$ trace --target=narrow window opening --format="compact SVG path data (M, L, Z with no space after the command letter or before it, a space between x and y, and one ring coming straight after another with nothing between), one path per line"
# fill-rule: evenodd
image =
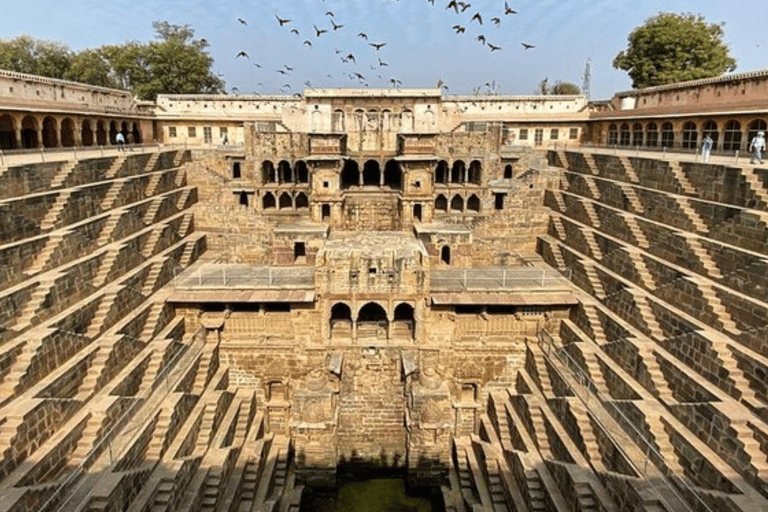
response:
M232 173L233 180L234 179L238 179L242 177L241 170L241 163L239 162L233 162Z
M495 193L494 196L494 206L496 210L500 210L504 209L505 200L506 194L504 193Z

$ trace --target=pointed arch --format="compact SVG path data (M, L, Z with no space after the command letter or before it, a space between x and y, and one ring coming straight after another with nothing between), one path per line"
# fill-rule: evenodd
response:
M283 192L279 197L279 203L278 205L281 210L285 209L289 209L293 207L293 200L288 192Z
M303 192L301 192L296 195L295 202L295 207L298 209L305 209L309 207L309 203L307 195Z
M466 206L468 211L479 212L480 210L480 201L477 195L473 194L467 199L467 203Z
M10 114L5 114L0 117L0 149L5 150L17 149L16 132L16 123L14 118Z
M91 122L88 120L83 120L81 123L81 139L83 146L90 146L94 145L95 141L95 135L92 129Z
M262 197L262 208L265 210L269 209L273 209L276 207L276 203L275 196L270 192L266 192Z
M452 211L458 211L460 212L464 210L464 200L462 196L456 193L451 200L450 207Z
M435 210L440 211L447 212L448 204L448 202L446 196L442 194L440 194L436 197L435 202Z

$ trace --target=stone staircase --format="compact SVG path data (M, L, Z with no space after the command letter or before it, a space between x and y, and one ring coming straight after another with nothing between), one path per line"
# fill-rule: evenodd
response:
M165 357L165 352L160 346L156 346L151 355L140 384L138 393L141 394L150 390L162 370L163 364Z
M698 196L697 191L688 178L680 165L679 161L669 161L669 168L673 174L675 178L679 184L683 194L693 196Z
M672 196L681 210L692 224L694 230L698 233L706 233L709 229L706 223L700 215L695 210L692 206L688 197L676 195L677 196Z
M140 336L140 340L147 342L154 338L159 319L163 310L164 302L160 301L158 302L154 302L151 306L150 311Z
M653 351L653 347L654 343L649 341L647 342L638 341L633 338L629 339L638 351L638 355L642 359L660 401L665 404L675 404L676 400L673 393Z
M532 425L532 429L531 436L535 441L542 458L547 459L552 459L553 457L545 423L544 416L539 406L528 401L530 418Z
M117 259L123 247L124 243L115 243L107 248L104 258L99 266L99 270L93 281L95 288L99 288L107 284L109 278L109 274Z
M716 316L723 329L729 333L735 335L739 335L741 331L724 305L718 296L714 287L707 281L696 276L691 276L687 278L695 284L701 292L709 306Z
M77 161L67 161L61 168L49 185L49 189L55 189L62 188L69 177L74 171L77 165Z
M158 161L160 157L160 152L152 154L145 165L145 172L150 172L154 171Z
M599 505L595 497L595 495L591 485L585 482L574 482L574 491L578 505L577 509L581 512L599 512L603 510L602 506Z
M632 209L631 213L640 214L644 214L644 208L642 203L638 196L633 187L625 183L618 183L623 193L630 205Z
M743 174L747 183L748 183L750 188L764 205L768 206L768 190L766 190L765 186L758 176L755 168L744 167L743 170Z
M146 225L153 224L158 213L164 201L164 197L155 197L152 202L144 217L144 222Z
M50 208L40 223L40 228L43 232L51 230L55 228L63 212L65 207L73 193L73 189L69 188L61 191L58 195L55 202Z
M36 316L38 311L41 307L49 294L56 280L65 274L59 271L53 271L39 275L37 279L38 285L32 292L29 299L16 317L16 325L35 325L39 322Z
M565 213L567 209L567 206L560 191L553 190L552 193L555 200L557 204L559 212L561 213Z
M717 332L708 332L706 336L716 354L724 369L728 372L728 376L741 394L739 400L752 408L764 407L764 405L758 397L753 389L749 380L738 366L738 362L730 347L732 341L725 336Z
M155 426L152 437L147 448L146 459L150 461L160 460L165 450L165 442L167 433L173 420L172 411L169 407L164 407L159 411L158 420Z
M645 249L649 248L650 244L647 238L637 222L637 220L635 216L629 213L623 213L623 217L632 235L636 241L638 246Z
M30 276L36 275L44 270L48 264L53 253L60 245L65 237L71 233L71 228L64 228L51 233L46 244L40 252L36 256L31 265L24 271L25 275Z
M589 153L583 153L584 159L590 172L595 175L599 175L599 170L591 154Z
M599 360L594 351L590 349L587 343L583 342L578 344L583 358L586 365L590 380L593 382L598 392L607 397L610 396L609 389L605 381L602 370L600 366Z
M584 312L587 317L594 336L594 341L597 345L601 346L608 342L607 337L604 330L597 311L597 307L593 304L583 303Z
M486 459L486 465L488 488L491 498L492 508L494 512L508 512L509 508L503 479L499 465L499 461L494 458Z
M570 411L576 421L584 447L584 455L595 470L603 472L606 470L602 459L602 455L589 417L588 412L580 400L571 398L568 401Z
M554 396L552 385L546 360L542 352L536 348L529 347L534 361L538 378L538 384L544 396Z
M205 236L205 235L201 233L194 236L187 241L185 248L180 259L180 265L185 268L193 262L192 259L197 246L196 241Z
M113 209L117 203L121 193L124 187L127 180L123 179L119 179L113 181L107 193L101 203L101 210L106 211Z
M97 240L97 245L100 247L108 244L111 240L115 229L122 218L123 210L112 211L109 216L107 221L103 227L101 231Z
M525 467L524 472L524 476L526 485L527 495L529 506L531 512L545 512L550 510L546 500L546 493L540 475L536 469Z
M768 481L768 460L759 443L755 437L755 433L750 425L750 421L736 411L729 415L730 423L730 428L734 430L737 438L742 445L745 453L749 456L749 467L757 479L763 482Z
M115 179L117 176L127 158L127 155L118 155L112 163L107 171L105 175L106 179Z
M86 335L92 338L95 338L106 328L104 323L113 305L118 293L118 289L112 288L105 293L100 302L96 312L89 325Z
M556 215L551 215L550 219L555 229L556 234L558 239L562 241L566 239L566 233L565 228L560 217Z
M593 228L598 228L602 225L596 210L595 205L592 201L586 200L582 200L582 204L586 213L587 217L589 218L590 224Z
M185 237L193 231L191 229L194 218L194 215L191 213L186 213L183 218L182 222L179 226L178 233L181 238Z
M696 256L706 271L708 276L713 279L721 279L723 276L718 267L714 259L710 255L706 248L702 245L698 236L692 233L683 231L678 231L676 234L683 238L689 247Z
M69 459L69 464L76 466L82 464L97 444L99 439L99 434L106 416L104 409L94 408L80 439L77 444Z
M656 284L652 274L648 269L644 259L640 250L631 246L624 246L623 248L629 255L636 271L640 278L641 284L647 290L652 291L656 288Z
M646 295L638 289L631 287L625 288L633 297L638 310L640 312L642 320L645 323L649 333L649 337L659 340L663 338L664 334L651 308Z
M156 253L155 249L167 226L167 224L162 222L155 225L152 229L150 235L146 241L142 249L142 254L146 259L151 257Z
M141 290L141 294L147 298L155 290L160 274L164 267L164 260L159 260L151 263L150 269L145 279L144 284Z
M201 415L201 419L200 426L193 453L196 455L203 455L207 450L214 433L214 425L217 412L217 403L215 402L205 403L204 409Z
M582 232L587 245L588 245L589 249L591 255L594 260L599 261L603 259L603 254L598 243L596 238L597 234L595 230L591 229L584 229Z
M652 410L645 413L645 420L651 434L664 464L670 471L676 475L681 476L685 474L684 469L680 463L677 455L658 412Z
M177 210L181 210L185 209L187 203L192 193L193 189L191 188L184 188L179 195L176 202Z
M639 183L639 178L636 173L632 164L628 157L624 156L619 156L619 160L627 177L628 177L631 182L635 183Z
M591 259L583 258L582 263L589 282L593 290L593 296L601 301L606 298L606 293L596 269L596 267Z
M597 186L593 177L586 175L582 175L583 178L586 184L588 189L589 189L591 198L596 201L600 200L601 196L601 192Z
M98 381L105 368L110 356L114 342L108 346L103 345L97 349L96 353L91 361L86 374L77 391L76 399L84 401L89 399L97 389L98 385Z
M145 191L145 195L148 197L155 196L162 181L162 177L165 175L164 171L157 171L152 174L149 182L146 187Z

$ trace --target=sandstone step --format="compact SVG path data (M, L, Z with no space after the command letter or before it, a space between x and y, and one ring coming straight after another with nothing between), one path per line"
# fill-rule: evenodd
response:
M618 157L626 175L631 182L635 183L639 183L639 178L636 173L632 164L628 157L622 155Z
M684 196L675 195L674 198L679 208L685 215L687 219L691 222L693 230L698 233L705 233L709 230L708 226L702 217L693 207L689 199Z
M768 191L762 181L757 174L757 169L746 167L741 170L750 188L761 202L768 207Z
M697 196L697 192L695 188L690 181L680 165L680 161L669 161L669 168L672 172L680 186L682 193L686 195Z
M55 228L73 192L73 189L69 188L61 191L58 195L54 203L50 208L40 223L40 227L41 231L49 231Z
M708 277L715 279L722 279L723 276L718 267L717 264L703 245L701 244L699 236L693 233L681 231L675 233L684 239L687 245L696 256L701 264L707 272Z
M637 221L636 217L629 213L624 213L623 217L638 246L638 247L646 249L650 247L650 243L644 233Z
M633 187L628 184L620 183L619 185L625 197L632 209L630 213L639 214L644 214L644 209L643 204L635 191Z
M77 165L77 161L67 161L61 168L49 185L49 189L55 189L62 188L65 184L66 181L74 171Z
M589 222L592 227L597 228L601 227L601 222L596 210L594 202L584 199L581 202L583 206L587 216L589 218Z

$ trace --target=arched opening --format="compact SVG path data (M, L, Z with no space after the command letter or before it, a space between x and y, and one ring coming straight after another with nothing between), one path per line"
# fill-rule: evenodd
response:
M617 145L618 143L618 132L617 125L613 123L609 125L608 132L608 145Z
M302 192L298 193L295 200L296 208L299 209L305 209L309 207L308 198L306 194Z
M329 204L322 204L321 209L321 219L324 220L329 220L331 216L331 208Z
M350 307L344 303L337 303L332 306L330 314L330 325L331 337L342 338L350 338L352 334L352 316Z
M748 145L755 136L756 136L758 131L766 131L766 122L761 119L755 119L749 123L748 128L746 141Z
M404 109L401 114L401 128L402 132L407 133L412 132L414 119L413 112L408 109Z
M90 146L94 145L95 140L94 139L94 134L92 130L90 121L84 119L81 124L81 137L83 146Z
M292 183L294 180L293 172L289 162L285 160L281 160L278 164L278 176L281 183Z
M293 202L291 196L286 192L284 192L280 195L279 200L279 209L287 209L292 208L293 204Z
M685 149L696 149L697 145L697 140L698 136L696 124L692 120L684 123L682 131L682 147Z
M364 305L359 311L357 319L357 335L358 341L366 339L387 339L388 321L386 312L382 306L373 302L371 302Z
M56 147L58 145L57 128L57 123L55 119L49 116L44 118L42 128L42 138L43 146L48 148L52 147Z
M385 166L384 175L384 184L389 187L393 189L400 189L402 185L402 172L400 166L398 162L394 160L388 160Z
M369 186L373 185L376 186L380 185L381 174L380 167L378 162L374 160L369 160L365 162L363 169L363 186Z
M323 117L322 113L318 110L313 110L311 116L311 132L318 132L322 131L322 121Z
M449 265L451 264L451 251L449 246L443 246L441 249L440 258L442 263Z
M661 141L662 147L666 148L670 148L674 147L674 133L673 126L671 122L666 122L662 124L661 133Z
M442 160L437 163L435 170L435 175L434 179L435 183L448 183L449 179L448 165L446 161Z
M387 109L383 109L381 113L381 128L383 132L390 132L392 129L392 125L391 121L392 115L391 111Z
M75 146L75 127L74 123L71 118L65 118L61 124L61 142L62 146L67 147L71 147Z
M435 210L440 211L446 212L447 210L448 204L446 196L445 195L441 194L436 197L435 202Z
M468 182L479 185L481 183L482 173L482 163L478 160L474 160L470 162L468 174Z
M309 177L308 169L306 164L302 159L296 162L294 168L294 172L298 183L308 183L308 175Z
M276 207L276 201L274 195L270 192L268 192L263 195L262 200L262 208L266 210L267 209L272 209Z
M97 121L96 141L98 145L103 146L107 145L108 139L108 135L103 121Z
M400 338L411 339L414 337L415 327L414 308L410 304L402 303L395 308L391 336L393 338Z
M453 196L451 200L450 207L452 211L458 211L460 212L464 210L464 202L463 197L457 194Z
M116 144L116 136L118 132L117 125L118 124L114 121L109 122L109 140L110 144Z
M341 133L345 131L344 124L344 111L339 109L338 109L333 112L332 117L332 131L336 133Z
M21 126L22 144L22 148L34 148L39 147L37 121L35 117L28 115L23 118Z
M140 144L143 142L139 128L137 123L134 123L132 133L135 145L136 144Z
M379 122L378 112L375 110L369 110L366 115L365 128L366 131L377 131Z
M341 176L341 188L346 189L359 186L360 174L359 167L356 161L349 159L344 161Z
M512 179L513 177L513 168L511 164L507 164L504 168L504 173L503 175L504 179Z
M422 220L422 205L420 204L414 204L413 207L413 216L414 220L418 220L420 223Z
M119 132L123 133L124 138L127 143L132 143L130 131L128 129L128 123L124 121L120 124L119 128Z
M656 123L652 122L647 125L646 130L646 146L651 147L658 147L658 140L659 136L658 129Z
M242 190L239 194L239 205L244 206L249 206L249 198L247 193L243 191Z
M468 198L467 203L467 210L475 212L479 212L480 210L480 201L478 197L474 194L473 194Z
M0 116L0 149L5 150L16 149L16 145L15 122L14 118L7 114Z
M364 112L361 108L354 111L354 117L355 127L358 132L362 132L364 129Z
M713 120L707 120L704 124L702 128L702 139L708 136L712 139L712 150L716 150L718 146L719 133L717 123Z
M619 134L619 146L630 146L630 131L628 123L622 123L620 127Z
M724 126L724 134L723 149L727 151L733 151L740 150L741 148L742 135L740 123L736 120L728 120Z
M636 147L643 145L643 129L641 123L634 123L632 129L632 145Z
M269 160L263 161L261 166L262 182L266 184L267 183L277 183L277 176L275 170L274 164Z
M453 183L461 183L466 181L465 176L466 172L466 168L465 164L462 160L458 160L453 163L451 171L450 181Z

